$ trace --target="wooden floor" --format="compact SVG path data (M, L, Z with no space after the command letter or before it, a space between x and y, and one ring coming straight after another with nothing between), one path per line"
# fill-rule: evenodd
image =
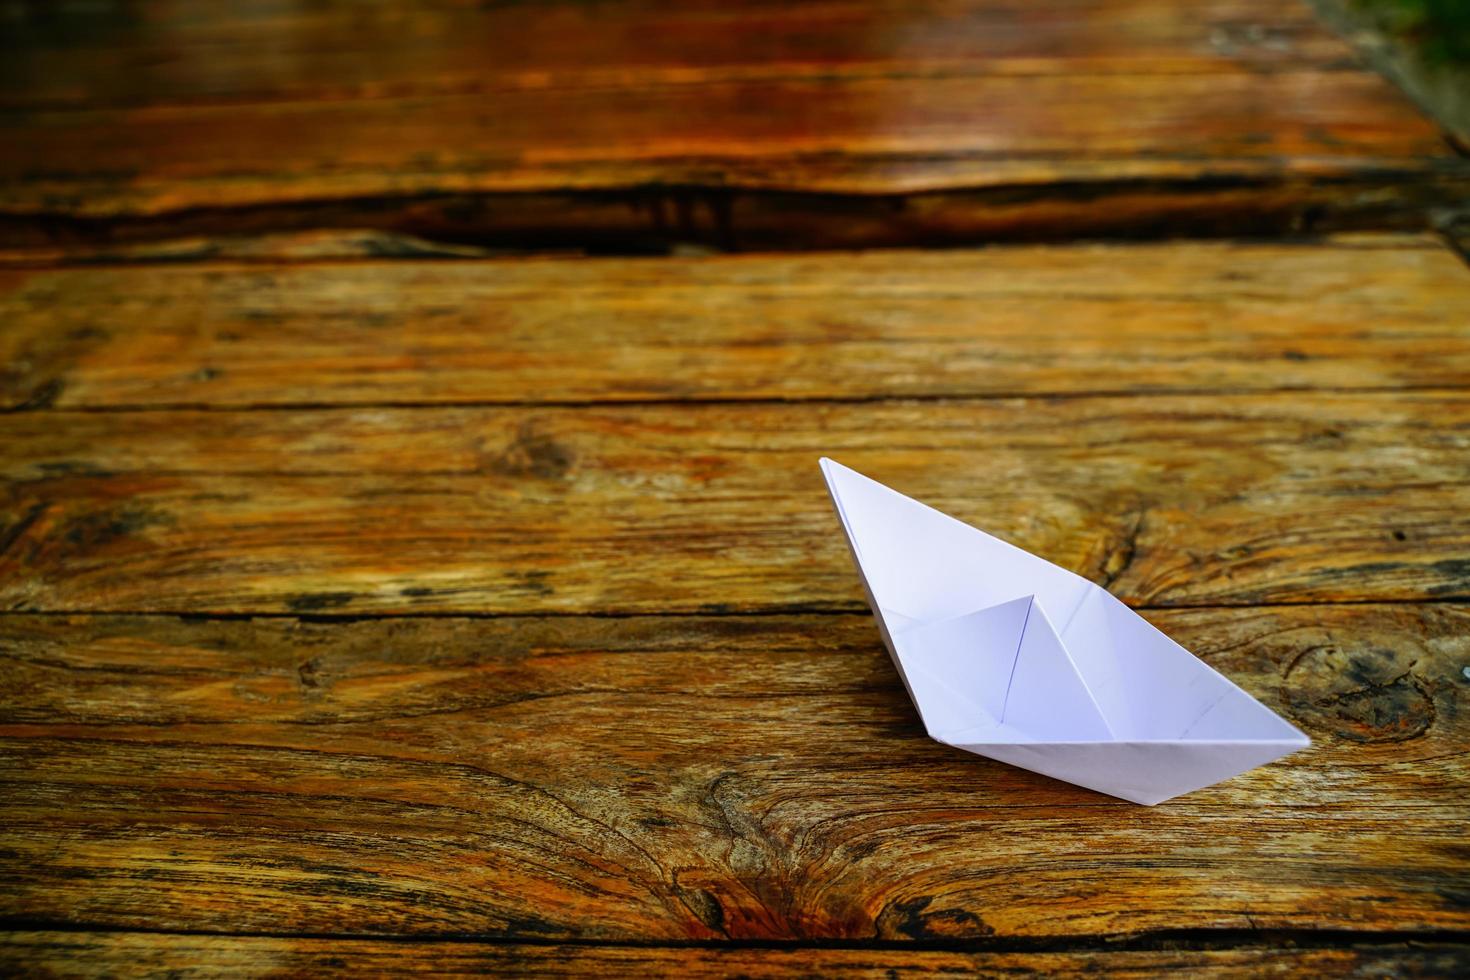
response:
M1470 967L1470 277L1449 229L1470 204L1470 161L1309 12L1274 0L851 0L496 4L158 0L116 4L0 3L0 972L49 975L471 972L530 975L1155 974L1457 975ZM826 454L1094 579L1312 737L1310 750L1155 808L1138 807L928 741L868 616L816 463Z

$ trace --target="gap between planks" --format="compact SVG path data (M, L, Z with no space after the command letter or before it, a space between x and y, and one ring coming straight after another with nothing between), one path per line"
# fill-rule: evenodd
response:
M1227 387L1130 390L1126 388L1047 392L1018 390L1005 392L906 394L850 396L798 396L706 397L696 394L682 397L626 399L423 401L382 400L366 402L255 402L238 403L174 402L133 404L56 406L43 399L0 409L0 414L92 415L203 412L218 413L355 412L378 409L428 411L456 409L614 409L665 408L689 405L724 407L875 405L965 404L1004 401L1077 401L1125 398L1244 397L1302 393L1332 395L1458 394L1470 389L1470 376L1463 385L1322 386L1290 385L1257 388ZM459 470L426 475L454 475L468 472ZM153 470L154 475L168 475L168 470Z
M489 933L348 933L312 931L174 929L0 917L0 939L17 932L74 933L252 939L316 940L418 944L482 944L512 946L692 950L829 950L931 952L1114 952L1176 950L1230 950L1287 946L1304 949L1411 943L1470 944L1470 930L1224 929L1170 929L1118 934L1079 934L1074 936L1029 938L1020 936L900 940L823 938L811 937L795 940L768 940L745 938L706 940L559 938Z
M0 609L0 619L62 617L80 619L175 619L185 622L247 622L255 620L280 620L323 625L346 625L365 622L423 620L468 621L491 620L644 620L778 619L796 616L851 617L860 618L872 616L867 606L792 605L745 609L652 611L610 610L519 612L416 610L351 613L268 611L115 610L48 608ZM1129 605L1138 613L1169 613L1181 611L1215 611L1333 607L1422 607L1462 605L1470 601L1470 594L1390 599L1376 598L1332 598L1235 603L1217 602Z
M595 249L570 246L551 248L489 247L383 229L323 226L296 230L172 237L89 246L81 241L52 247L22 248L0 246L0 270L57 271L72 269L115 269L163 267L200 267L247 272L275 266L400 265L418 263L478 265L520 261L592 262L623 259L672 260L754 257L817 251L840 257L855 253L853 248L802 249L777 243L758 251L730 251L675 241L655 246ZM1329 247L1354 251L1434 251L1445 247L1470 262L1459 246L1454 213L1424 229L1347 230L1317 234L1227 234L1181 237L1188 229L1123 234L1119 237L1066 236L1053 240L979 240L967 243L913 243L894 247L903 251L963 251L1043 245L1060 248L1104 247L1117 250L1157 248L1161 240L1202 241L1230 247L1269 246ZM0 213L0 221L22 217ZM669 195L681 193L681 188L668 188Z

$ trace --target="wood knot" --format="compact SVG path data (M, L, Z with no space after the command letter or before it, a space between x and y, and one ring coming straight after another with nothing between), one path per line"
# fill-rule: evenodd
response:
M123 505L115 508L84 513L76 516L66 525L63 535L67 546L76 551L102 548L120 540L137 536L150 528L173 526L173 516L153 508L130 505Z
M1323 644L1307 648L1287 667L1282 698L1293 718L1306 728L1360 743L1401 742L1422 736L1436 720L1433 698L1422 679L1413 673L1423 654L1408 637L1368 639L1355 644Z
M540 431L533 422L528 421L520 427L515 438L509 446L490 461L492 469L509 476L518 477L532 476L550 480L563 479L576 460L573 452L550 436Z
M933 901L933 896L920 896L909 900L895 900L887 905L879 915L876 922L878 939L891 939L972 938L994 934L994 930L975 914L961 909L928 910Z
M680 902L707 928L717 933L725 933L724 910L717 897L708 889L686 888L675 884L675 892Z
M314 689L320 687L319 672L320 667L318 658L311 658L298 665L297 671L300 684L303 689Z

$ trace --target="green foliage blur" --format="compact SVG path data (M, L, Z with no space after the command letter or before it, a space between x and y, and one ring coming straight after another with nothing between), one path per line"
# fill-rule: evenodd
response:
M1382 32L1405 43L1416 51L1427 65L1470 67L1470 0L1352 0L1352 6Z

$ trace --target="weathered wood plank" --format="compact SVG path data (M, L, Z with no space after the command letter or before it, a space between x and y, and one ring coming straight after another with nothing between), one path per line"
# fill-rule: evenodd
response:
M1323 243L1020 247L967 251L640 260L554 260L166 266L0 272L0 400L13 406L40 399L57 406L335 404L884 397L1303 388L1464 386L1470 379L1470 280L1460 259L1434 239L1366 235Z
M11 107L63 104L106 105L284 99L334 99L507 89L708 84L736 79L950 74L1249 73L1288 67L1355 71L1355 51L1316 21L1305 4L1252 0L1206 0L1185 11L1167 0L927 0L921 4L846 0L797 5L768 0L756 2L645 0L596 9L568 0L527 4L483 4L449 0L365 5L337 0L304 7L265 0L219 4L204 2L136 3L120 11L60 0L43 9L5 9L7 31L0 38L0 105Z
M20 245L241 228L319 226L342 204L351 223L431 235L447 224L482 243L710 240L723 245L893 242L1145 227L1210 227L1237 211L1234 229L1322 221L1332 227L1425 225L1429 209L1470 193L1470 166L1451 151L1435 128L1384 80L1351 64L1347 50L1295 5L1219 0L1186 12L1158 0L1032 5L1003 0L987 3L747 5L640 3L589 12L582 4L386 6L365 16L360 5L332 4L305 13L259 5L221 13L206 5L143 5L111 26L85 8L49 8L7 46L10 104L0 115L0 240ZM1003 190L1000 199L872 202L869 196ZM987 210L1016 192L1032 198L1020 212L988 218ZM714 192L715 198L652 195L649 187ZM953 223L931 212L959 203ZM468 195L437 212L442 195Z
M677 975L682 977L923 976L1011 977L1018 976L1150 978L1182 971L1193 977L1298 975L1324 978L1378 976L1454 976L1470 968L1470 951L1455 943L1384 943L1322 948L1267 944L1238 949L1187 949L1027 952L958 952L923 950L735 949L492 944L469 942L415 942L70 932L0 932L0 964L60 977L107 977L139 972L185 978L239 973L255 976L344 976L416 974L439 976L512 975L531 978L574 976L637 977Z
M368 409L276 412L13 413L2 417L0 608L63 611L603 612L860 608L860 593L815 461L824 453L1100 582L1130 603L1150 605L1446 598L1470 594L1470 413L1466 394L1290 394L855 404L664 405L593 408Z
M841 193L919 192L964 187L1074 181L1283 176L1335 178L1391 170L1406 177L1465 173L1435 128L1377 76L1366 73L1285 71L1258 75L1102 75L1087 79L1046 76L754 81L646 89L535 89L411 99L14 112L0 115L0 136L10 149L0 160L0 210L14 214L113 217L206 207L247 207L290 201L462 192L611 191L652 184Z
M867 616L425 619L314 623L286 619L218 621L147 617L0 616L0 881L0 914L32 921L156 929L653 940L865 938L900 941L1116 935L1183 929L1464 930L1469 924L1462 829L1470 811L1464 666L1470 659L1470 606L1433 604L1172 610L1149 618L1314 737L1310 750L1156 808L1141 808L940 746L926 739Z

